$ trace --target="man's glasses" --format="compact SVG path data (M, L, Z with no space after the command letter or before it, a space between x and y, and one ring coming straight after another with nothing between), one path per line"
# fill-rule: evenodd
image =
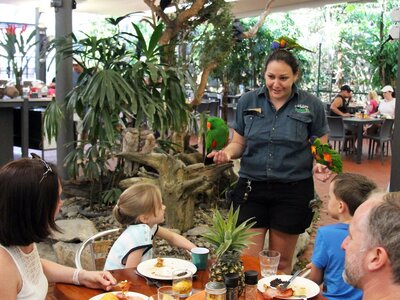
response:
M36 159L40 161L46 169L46 170L43 174L41 180L39 181L39 185L42 182L49 172L53 173L53 172L52 168L48 165L48 163L41 158L41 157L34 153L31 153L32 159Z

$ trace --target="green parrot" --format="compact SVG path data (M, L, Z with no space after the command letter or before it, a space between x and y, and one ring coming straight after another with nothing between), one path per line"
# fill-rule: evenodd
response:
M277 39L274 40L271 46L273 50L281 48L290 50L291 49L306 50L304 51L312 52L314 51L312 51L303 47L297 43L295 39L290 38L286 36L282 36Z
M207 122L207 130L205 138L206 150L206 155L215 150L220 150L227 145L229 138L229 129L227 125L224 120L218 117L208 117Z
M332 171L338 174L342 173L343 165L342 160L340 154L336 151L332 149L328 143L322 144L320 139L319 138L315 138L312 145L311 146L311 150L314 157L317 162L321 164L325 165Z

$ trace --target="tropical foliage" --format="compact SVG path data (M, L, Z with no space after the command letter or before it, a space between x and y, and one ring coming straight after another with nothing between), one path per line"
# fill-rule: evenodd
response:
M58 47L57 55L65 57L70 56L83 67L83 72L78 79L78 84L67 96L66 102L69 109L76 112L82 118L84 129L87 133L87 138L77 142L75 149L68 154L65 161L67 170L70 176L75 178L82 172L89 180L99 180L110 168L107 161L121 150L122 130L127 127L140 127L144 126L153 130L158 130L162 135L168 130L177 130L185 127L188 121L188 116L183 89L180 70L165 65L160 62L160 53L163 46L158 45L162 30L162 25L157 26L147 42L138 26L132 22L132 32L118 30L111 36L99 38L95 35L87 35L81 39L77 39L75 35L71 36L73 43L72 50L68 43L70 37L53 43L52 47ZM57 119L60 111L55 102L48 107L45 117L45 125L49 138L57 135L59 131ZM123 18L107 20L118 29L118 24ZM121 167L118 162L116 172Z

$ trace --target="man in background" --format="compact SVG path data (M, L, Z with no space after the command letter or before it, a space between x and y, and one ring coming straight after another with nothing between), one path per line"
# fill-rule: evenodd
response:
M348 108L350 101L351 103L352 95L352 90L349 85L343 85L340 89L340 91L335 97L331 103L330 108L330 115L333 116L337 116L348 117L352 115L348 112Z

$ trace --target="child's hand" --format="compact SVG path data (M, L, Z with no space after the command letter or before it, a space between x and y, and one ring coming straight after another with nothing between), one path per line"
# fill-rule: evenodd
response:
M310 264L309 262L306 266L307 269L311 269L312 265L311 261Z

